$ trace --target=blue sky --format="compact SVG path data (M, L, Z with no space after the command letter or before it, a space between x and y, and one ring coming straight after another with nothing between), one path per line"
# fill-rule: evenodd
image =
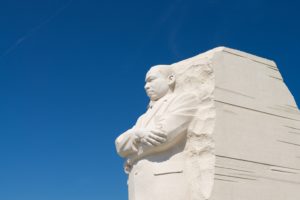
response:
M1 92L0 105L0 200L94 200L105 199L114 200L127 199L126 175L122 171L122 161L115 152L114 141L117 136L132 125L137 117L144 112L148 101L143 89L145 73L152 64L169 64L192 56L218 46L225 46L241 50L275 60L285 81L299 105L300 99L299 60L300 44L300 22L299 1L254 0L250 1L232 0L159 0L124 0L0 0L0 39L0 88Z

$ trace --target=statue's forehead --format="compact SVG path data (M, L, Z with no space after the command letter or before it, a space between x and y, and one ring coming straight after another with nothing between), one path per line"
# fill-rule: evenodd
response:
M147 72L146 77L146 78L150 76L161 76L161 71L160 73L159 69L156 68L152 68Z

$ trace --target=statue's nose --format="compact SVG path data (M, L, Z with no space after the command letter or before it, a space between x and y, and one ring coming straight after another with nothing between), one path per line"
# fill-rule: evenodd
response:
M144 87L146 91L147 90L150 88L150 87L148 83L146 83Z

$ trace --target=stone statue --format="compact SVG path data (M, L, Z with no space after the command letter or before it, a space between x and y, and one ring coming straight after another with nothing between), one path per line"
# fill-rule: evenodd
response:
M146 75L145 89L150 101L147 111L137 121L133 127L120 135L116 140L116 146L118 154L126 159L124 167L128 177L129 200L259 200L300 200L300 113L295 100L286 86L276 64L272 61L243 52L223 47L219 47L196 56L170 65L158 65L151 68Z
M150 101L147 112L141 116L133 127L122 134L116 140L116 146L118 154L127 159L125 165L125 170L129 175L128 183L130 200L185 200L192 199L192 193L193 187L191 187L193 178L197 179L197 174L193 176L192 171L193 164L197 166L198 159L202 150L193 149L186 145L190 142L196 143L198 142L209 141L205 147L207 152L211 152L212 146L205 134L199 134L197 139L192 139L193 132L196 128L197 115L199 114L199 106L201 102L205 105L209 105L209 98L203 94L207 89L199 93L199 86L193 86L185 87L184 84L191 84L191 81L197 82L192 76L199 81L200 73L194 74L196 71L189 69L184 69L184 73L176 72L174 66L162 65L158 65L151 68L146 75L146 80L145 89ZM213 164L211 165L209 173L207 185L212 185L213 177ZM203 195L199 189L195 200L204 199ZM213 153L210 158L206 156L206 161L213 163L214 159ZM191 71L189 77L186 71ZM200 165L197 171L200 171L201 167ZM192 158L197 155L197 159ZM208 70L207 74L211 73ZM203 120L206 117L202 116ZM202 147L199 144L198 148ZM203 101L204 99L208 102Z

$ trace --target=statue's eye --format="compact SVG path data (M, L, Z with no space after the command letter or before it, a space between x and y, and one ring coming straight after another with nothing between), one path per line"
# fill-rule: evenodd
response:
M156 78L154 77L149 77L147 80L147 82L151 82Z

